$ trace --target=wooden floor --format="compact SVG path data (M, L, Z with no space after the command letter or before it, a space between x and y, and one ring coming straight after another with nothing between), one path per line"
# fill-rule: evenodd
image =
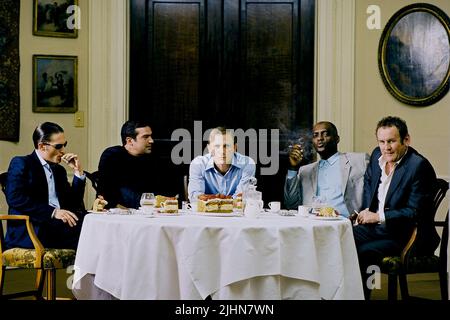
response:
M415 275L409 275L408 278L409 290L411 295L433 300L440 300L440 294L439 279L437 274L419 274ZM34 282L34 273L29 271L17 270L12 270L7 272L5 280L5 293L9 293L15 290L31 290ZM59 298L74 299L71 290L67 287L67 282L71 283L72 274L66 273L66 270L58 270L57 275L57 295ZM387 300L387 275L381 275L381 289L373 291L371 298L373 300Z

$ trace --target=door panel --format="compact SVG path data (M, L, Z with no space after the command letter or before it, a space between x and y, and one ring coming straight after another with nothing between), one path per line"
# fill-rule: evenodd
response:
M154 112L153 119L159 123L169 124L170 129L183 127L185 123L193 121L193 116L198 113L199 68L200 52L200 31L199 20L201 7L199 3L155 3L153 7L153 30L152 62L153 70L151 78L152 84L152 106L158 106L158 110L172 110L168 112Z
M244 91L241 96L245 99L246 125L253 128L279 128L283 133L291 128L295 112L296 80L297 32L298 28L297 21L297 15L298 9L296 3L257 2L243 1L242 9L243 51L245 66L243 77Z

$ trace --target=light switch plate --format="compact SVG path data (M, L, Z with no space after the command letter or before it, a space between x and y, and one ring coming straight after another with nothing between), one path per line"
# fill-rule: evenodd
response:
M79 111L74 114L74 123L75 127L84 127L84 113L83 111Z

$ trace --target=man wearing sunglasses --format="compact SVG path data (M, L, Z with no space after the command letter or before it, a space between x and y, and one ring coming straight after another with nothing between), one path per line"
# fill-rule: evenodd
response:
M67 144L63 129L55 123L47 122L38 125L33 134L33 142L36 149L30 155L14 157L9 166L5 193L9 208L9 214L16 214L29 215L34 227L35 232L45 248L69 248L76 249L81 228L81 223L85 212L83 201L85 186L85 176L79 159L76 154L64 152ZM31 240L27 234L25 224L14 221L8 222L7 234L5 240L7 248L15 247L32 248ZM66 169L58 163L62 161L75 172L72 185L68 182Z

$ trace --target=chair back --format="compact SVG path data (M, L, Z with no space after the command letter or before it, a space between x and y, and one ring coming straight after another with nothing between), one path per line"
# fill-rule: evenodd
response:
M447 251L448 247L449 225L449 211L447 211L447 214L444 222L436 222L436 226L443 226L443 230L441 239L440 248L440 255L441 262L443 265L444 270L446 271L448 250Z
M449 182L443 179L439 178L438 177L436 184L436 192L434 196L433 203L433 207L434 213L436 213L438 209L440 204L444 198L449 188Z
M188 175L184 175L183 180L184 193L185 201L189 201L188 190L188 183L189 177Z
M8 173L9 172L4 172L0 174L0 183L1 189L4 193L6 189L6 181Z
M91 173L87 171L84 171L84 172L86 176L91 182L92 186L98 195L98 190L99 172L97 171L95 171Z
M449 183L445 180L437 177L434 192L432 207L427 218L431 220L434 226L438 226L439 222L435 221L436 214L441 203L443 199L444 199L449 188ZM414 236L411 237L413 238L412 245L413 243L415 248L413 251L415 256L418 252L420 256L422 254L420 249L424 243L430 244L430 242L433 242L436 249L439 243L439 237L437 232L435 230L434 235L429 233L425 234L421 233L420 226L418 228L416 227L418 237L422 240L417 242ZM404 250L404 252L409 252L409 247L407 246ZM435 236L435 239L432 237ZM407 258L407 256L404 257Z

